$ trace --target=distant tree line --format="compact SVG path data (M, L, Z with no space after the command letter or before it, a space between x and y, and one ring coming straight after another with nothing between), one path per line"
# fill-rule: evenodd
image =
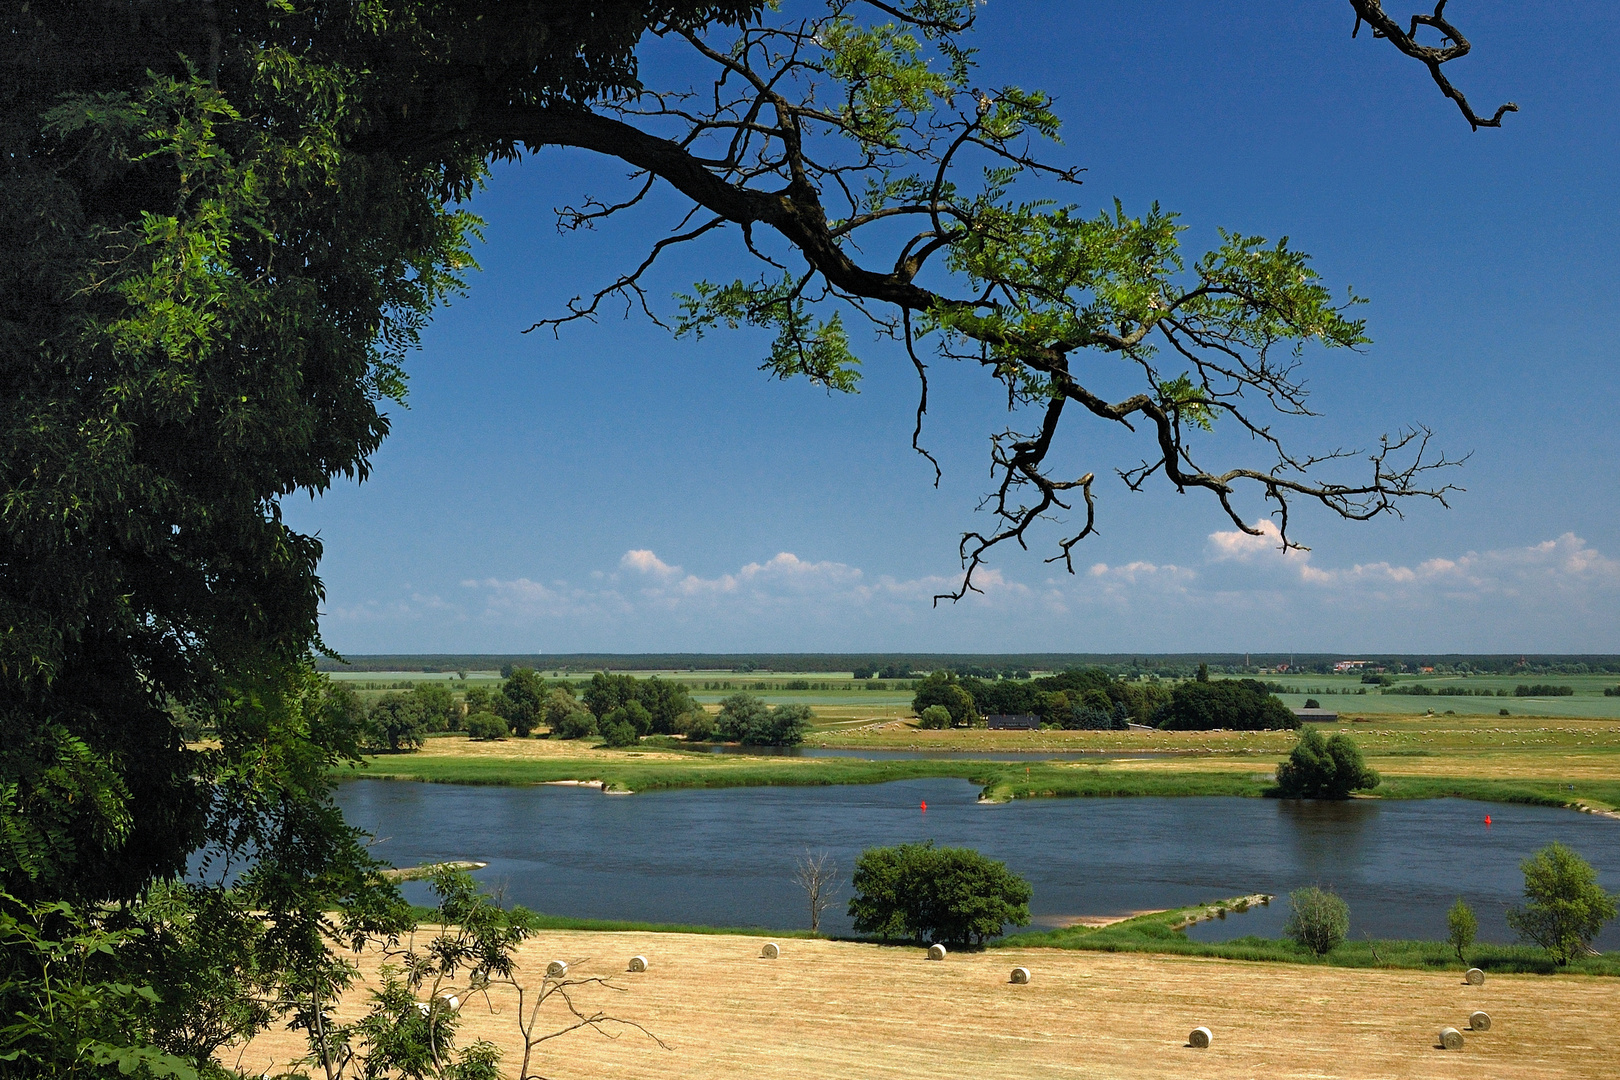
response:
M1222 728L1243 730L1298 729L1300 720L1263 683L1247 679L1210 680L1208 666L1200 666L1194 679L1171 687L1159 681L1124 681L1102 668L1075 669L1051 676L1023 681L960 678L953 671L936 671L918 684L912 707L925 726L969 726L991 715L1036 715L1045 726L1074 730L1123 730L1132 722L1171 730L1203 730Z

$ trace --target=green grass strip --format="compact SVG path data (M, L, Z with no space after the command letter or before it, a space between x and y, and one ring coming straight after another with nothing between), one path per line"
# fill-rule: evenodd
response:
M631 753L600 758L506 759L420 753L380 755L368 759L364 768L343 771L343 778L395 779L471 785L529 785L557 781L602 781L610 790L637 791L772 786L811 786L878 783L925 778L961 778L980 786L982 796L998 802L1027 798L1187 796L1263 797L1273 790L1272 781L1261 773L1129 770L1060 764L938 760L786 759L693 754L687 760L641 759ZM1488 802L1563 807L1583 803L1601 809L1620 805L1620 781L1581 780L1569 785L1550 781L1395 776L1370 794L1389 799L1461 798Z
M1219 943L1194 942L1178 927L1213 909L1237 910L1231 900L1141 916L1100 928L1074 927L1042 932L1019 933L993 942L991 948L1046 947L1092 951L1170 954L1246 961L1279 962L1349 968L1375 968L1457 972L1458 976L1469 966L1496 973L1572 974L1620 977L1620 956L1608 954L1586 957L1560 969L1542 949L1520 945L1478 944L1465 951L1466 963L1459 962L1451 946L1442 942L1399 940L1348 940L1321 958L1288 940L1245 937Z

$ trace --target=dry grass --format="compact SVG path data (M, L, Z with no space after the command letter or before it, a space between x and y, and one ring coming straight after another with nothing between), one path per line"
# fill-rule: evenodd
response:
M571 975L611 975L624 992L582 989L580 999L646 1025L671 1047L664 1051L631 1029L610 1040L584 1031L551 1043L538 1069L556 1080L608 1076L796 1078L1127 1077L1133 1078L1386 1077L1596 1078L1615 1075L1612 1049L1600 1045L1620 1008L1620 986L1610 979L1493 975L1482 988L1465 987L1457 975L1251 964L1199 959L1008 949L928 963L920 950L803 940L788 940L778 961L758 958L762 938L668 934L547 932L523 948L524 970L537 975L554 956L576 960ZM516 1052L511 1002L497 995L494 1014L477 1002L465 1008L464 1037L486 1037ZM297 1052L297 1042L277 1032L247 1047L240 1064L254 1073ZM1461 1054L1434 1049L1441 1025L1463 1028L1475 1008L1492 1014L1491 1032L1471 1036ZM1208 1051L1186 1047L1187 1034L1196 1024L1211 1027L1216 1041ZM1031 985L1009 986L1008 973L1015 964L1032 970ZM623 970L635 953L649 957L650 971L632 976Z

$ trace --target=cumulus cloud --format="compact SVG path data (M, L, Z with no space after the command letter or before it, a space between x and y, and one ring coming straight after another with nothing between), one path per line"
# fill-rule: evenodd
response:
M784 551L718 574L696 574L646 548L626 551L611 572L594 571L575 582L524 577L468 579L450 599L405 585L398 599L332 607L325 615L330 628L401 641L414 626L437 648L470 648L472 640L507 642L498 651L541 640L563 652L594 648L710 651L731 649L954 648L969 650L1165 650L1253 647L1601 651L1620 645L1620 563L1571 533L1524 547L1469 552L1409 562L1380 561L1334 566L1316 552L1281 552L1275 526L1265 521L1258 537L1234 530L1211 533L1194 565L1141 559L1095 563L1078 575L1053 574L1032 588L995 568L981 568L964 602L934 606L933 598L961 584L955 572L902 579Z

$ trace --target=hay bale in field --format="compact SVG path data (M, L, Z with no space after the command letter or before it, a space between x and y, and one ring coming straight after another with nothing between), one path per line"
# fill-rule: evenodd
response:
M1200 1025L1192 1030L1188 1038L1188 1045L1197 1048L1208 1048L1211 1044L1213 1036L1210 1029Z
M1439 1030L1438 1036L1440 1045L1447 1050L1461 1050L1463 1046L1463 1036L1457 1029L1450 1027L1445 1027Z
M780 954L779 946L773 942L768 942L763 947L760 955L764 958L777 959Z
M1014 967L1011 973L1010 982L1016 984L1025 984L1029 983L1031 978L1029 970L1023 967Z
M941 961L945 959L947 951L944 945L939 943L935 943L930 946L927 955L929 960Z
M1491 1028L1491 1019L1488 1013L1481 1011L1475 1011L1470 1016L1470 1030L1478 1032L1487 1031Z
M1480 969L1476 967L1467 969L1465 976L1465 980L1468 985L1482 985L1485 980L1485 973Z
M629 962L628 969L631 972L645 972L649 966L647 960L644 956L638 955L632 957Z
M438 995L438 999L443 1005L446 1011L453 1013L458 1012L460 1007L461 1002L457 996L448 992L445 992Z
M560 960L554 960L548 964L546 971L546 977L556 979L561 979L567 976L569 968L567 962Z

